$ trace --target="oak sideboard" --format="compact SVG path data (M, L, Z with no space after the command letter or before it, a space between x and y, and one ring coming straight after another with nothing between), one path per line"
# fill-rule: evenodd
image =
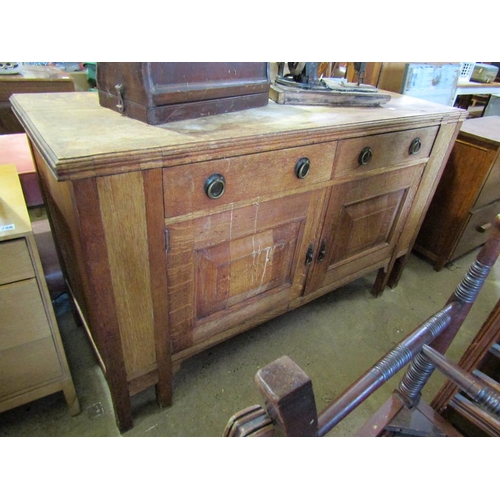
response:
M132 427L131 396L154 385L160 407L172 403L172 375L183 360L213 345L367 274L378 270L373 290L375 295L397 284L466 112L462 110L396 94L384 106L369 108L286 106L270 102L266 107L152 126L99 106L95 93L13 95L11 105L29 137L51 223L69 287L101 361L112 395L118 427L122 432Z

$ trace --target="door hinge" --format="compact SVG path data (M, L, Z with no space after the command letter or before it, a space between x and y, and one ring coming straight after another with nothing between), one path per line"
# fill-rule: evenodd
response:
M167 229L165 229L165 252L168 252L170 248L169 235L169 230Z

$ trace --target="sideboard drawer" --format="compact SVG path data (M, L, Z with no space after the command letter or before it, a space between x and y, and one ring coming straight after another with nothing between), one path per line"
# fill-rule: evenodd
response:
M0 243L0 262L3 264L0 267L0 285L31 278L35 276L33 267L29 253L24 239L17 240L13 240Z
M327 143L268 152L204 162L194 165L166 168L163 171L165 217L170 217L254 199L279 193L316 185L330 180L337 143Z
M398 132L379 134L339 141L335 162L333 177L338 178L359 175L369 171L382 168L393 167L413 159L425 159L430 155L438 129L438 126L425 128L406 130Z

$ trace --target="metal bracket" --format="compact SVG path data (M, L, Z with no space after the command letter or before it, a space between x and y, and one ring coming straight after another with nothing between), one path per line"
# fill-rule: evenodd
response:
M123 113L124 111L123 89L123 84L117 84L116 86L115 84L115 89L117 92L118 102L116 105L117 108L120 113Z

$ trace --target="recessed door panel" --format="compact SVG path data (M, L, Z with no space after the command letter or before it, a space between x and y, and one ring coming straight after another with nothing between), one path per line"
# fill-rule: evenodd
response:
M357 274L362 269L375 266L378 262L382 268L390 258L417 188L424 165L420 165L332 186L325 222L321 238L321 248L306 287L306 294Z
M334 251L331 260L331 264L373 249L390 244L390 237L394 227L394 223L404 200L408 188L402 188L395 192L381 194L365 199L354 201L343 206L340 219L340 232L333 243Z
M237 333L238 329L248 329L248 322L255 324L285 311L291 301L302 294L310 267L305 263L308 247L317 237L321 213L325 202L325 189L258 203L173 224L167 226L169 237L169 250L167 254L168 282L173 284L168 287L169 311L169 322L173 351L177 353L225 335L227 331Z
M302 226L302 222L294 222L289 224L257 233L196 252L197 270L197 276L196 319L200 319L216 312L233 306L260 294L281 286L292 286L292 264L297 243Z

